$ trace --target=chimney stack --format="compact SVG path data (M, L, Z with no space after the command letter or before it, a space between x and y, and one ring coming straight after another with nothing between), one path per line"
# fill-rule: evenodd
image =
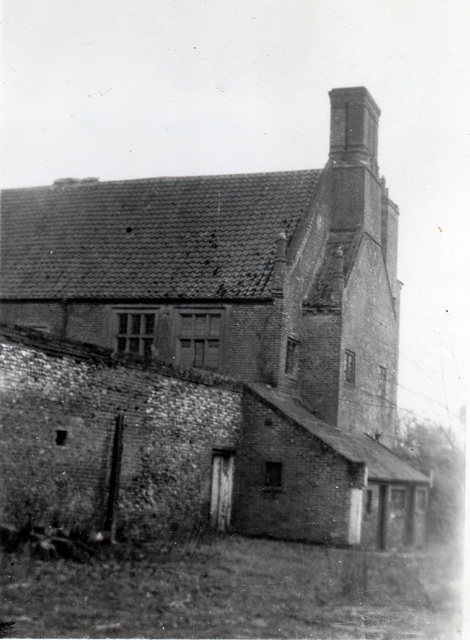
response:
M330 147L330 159L334 164L353 165L361 164L367 165L374 174L378 174L377 152L378 148L378 123L381 111L365 87L335 88L329 92L331 107Z

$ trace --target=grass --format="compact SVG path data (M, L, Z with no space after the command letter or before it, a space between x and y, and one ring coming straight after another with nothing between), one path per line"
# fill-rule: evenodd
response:
M231 536L206 538L195 545L187 544L103 547L98 555L88 563L80 564L64 560L44 561L32 558L28 553L2 555L0 618L15 621L14 637L147 638L312 638L318 639L371 638L395 640L414 637L429 640L450 640L457 626L458 589L452 590L452 583L458 576L456 566L449 561L450 553L435 549L420 555L365 553L302 544Z

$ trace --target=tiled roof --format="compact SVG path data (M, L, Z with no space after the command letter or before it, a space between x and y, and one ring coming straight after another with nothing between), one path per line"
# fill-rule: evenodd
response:
M327 445L343 457L354 463L364 463L368 469L368 476L370 480L390 482L421 483L429 483L429 478L384 446L366 434L351 434L345 433L321 420L311 413L295 399L282 396L273 389L259 384L252 384L248 387L266 401Z
M313 285L305 302L305 306L309 308L320 310L329 308L332 304L331 296L332 290L331 278L334 263L334 259L337 249L341 246L343 252L344 276L347 277L352 266L360 237L356 231L331 231L328 239L324 256Z
M193 298L262 297L270 295L270 278L277 234L282 230L291 238L300 220L311 208L321 175L319 170L274 173L150 179L111 182L85 181L69 184L59 181L54 186L6 190L2 194L2 228L1 296L12 298L95 298L99 297L140 298Z

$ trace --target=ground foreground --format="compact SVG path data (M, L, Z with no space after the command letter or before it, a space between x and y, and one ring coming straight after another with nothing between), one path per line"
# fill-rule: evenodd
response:
M63 560L41 560L31 557L27 548L20 554L3 554L0 581L0 619L15 620L13 636L39 638L285 638L399 640L403 639L450 640L460 638L458 609L457 564L449 552L433 550L418 555L390 553L365 553L292 543L230 536L169 545L122 546L102 548L90 561L80 563Z

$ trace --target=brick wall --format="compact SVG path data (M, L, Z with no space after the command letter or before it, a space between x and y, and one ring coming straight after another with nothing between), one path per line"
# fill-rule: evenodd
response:
M0 433L1 480L0 507L2 519L22 526L28 518L41 525L58 524L86 529L103 527L108 497L110 467L116 415L124 414L123 452L118 524L122 534L138 537L156 536L169 530L192 530L205 525L208 514L212 453L213 448L236 446L240 435L241 413L239 388L229 381L199 371L179 372L155 366L150 371L136 361L112 358L106 353L76 345L66 347L57 341L45 340L42 346L40 338L18 339L11 332L1 340L0 361L2 380L0 394L3 418ZM61 445L56 443L57 431L66 432L66 442Z
M244 431L243 440L237 455L237 481L238 493L235 515L235 524L238 529L252 535L269 536L279 538L301 539L313 542L340 544L346 544L348 538L350 493L351 489L359 486L359 477L348 462L323 444L304 429L288 419L281 413L248 392L244 399ZM282 488L265 487L265 462L282 463Z
M12 325L16 324L24 326L45 328L49 333L57 335L61 335L63 327L64 310L63 306L59 301L45 302L40 302L28 301L26 302L0 302L0 321L7 324Z
M114 337L111 332L112 321L111 316L111 309L106 305L89 302L72 301L67 304L67 318L66 337L75 340L99 345L105 347L114 348Z
M273 307L271 303L205 304L170 305L166 304L144 304L137 301L133 304L110 304L105 301L68 301L66 305L60 302L40 303L1 303L1 320L9 325L17 324L22 326L45 327L50 334L114 349L116 326L114 315L116 310L144 310L155 312L157 316L155 325L154 346L158 359L173 364L177 362L178 323L179 311L183 309L200 309L221 311L224 319L221 339L220 372L245 380L270 382L273 378L272 344L271 340L273 317Z
M398 347L398 321L396 317L381 247L365 234L358 252L354 269L346 286L343 301L343 331L341 347L342 366L338 367L341 374L339 396L338 427L345 431L365 431L374 437L377 433L381 434L381 441L388 446L393 445L396 422L396 394ZM346 349L355 353L355 381L352 385L345 381L344 372L344 353ZM386 384L385 395L380 394L380 366L386 368Z
M341 346L342 316L331 313L322 313L316 314L308 312L303 317L302 343L300 353L300 375L302 400L309 409L331 424L336 425L338 412L338 396L339 380L341 369Z

